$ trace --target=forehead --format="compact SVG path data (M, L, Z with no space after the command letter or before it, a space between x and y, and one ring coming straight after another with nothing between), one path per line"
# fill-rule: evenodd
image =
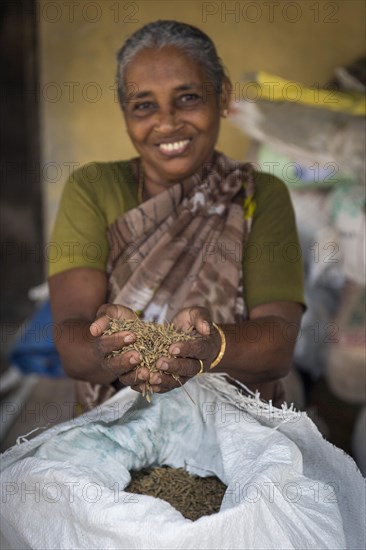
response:
M175 87L188 84L196 84L200 85L209 81L201 64L178 48L171 46L167 46L160 49L145 49L140 51L127 66L125 72L125 85L133 84L138 86L140 90L147 87L150 91L162 85L170 87Z

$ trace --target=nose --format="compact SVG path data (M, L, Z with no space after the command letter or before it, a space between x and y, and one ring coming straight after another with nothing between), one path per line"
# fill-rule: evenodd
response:
M156 131L161 134L165 134L169 135L176 131L181 125L177 111L173 106L170 105L165 108L161 108L159 111L155 127Z

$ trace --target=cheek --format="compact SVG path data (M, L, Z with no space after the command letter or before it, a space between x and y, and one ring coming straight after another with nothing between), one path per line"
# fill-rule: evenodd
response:
M129 136L132 142L136 143L140 143L143 141L145 133L143 126L129 123L126 123L126 128Z
M219 131L220 125L220 121L219 117L210 117L208 120L207 117L201 127L205 134L208 143L215 143L217 139Z
M201 127L209 132L211 132L219 128L220 122L220 114L217 110L216 106L207 106L207 107L201 116Z

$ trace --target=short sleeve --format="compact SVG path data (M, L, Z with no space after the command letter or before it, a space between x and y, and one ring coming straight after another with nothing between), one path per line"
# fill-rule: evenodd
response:
M97 165L93 163L80 168L74 172L65 184L51 237L47 247L48 276L51 276L70 269L80 267L89 267L105 271L108 256L107 227L107 220L97 195L95 184L85 176L92 172L93 166Z
M258 173L255 179L255 196L256 208L249 237L243 251L244 298L249 311L256 306L265 303L276 301L292 301L297 302L305 306L304 295L304 278L302 252L298 237L295 217L288 189L282 181L271 175L263 173Z

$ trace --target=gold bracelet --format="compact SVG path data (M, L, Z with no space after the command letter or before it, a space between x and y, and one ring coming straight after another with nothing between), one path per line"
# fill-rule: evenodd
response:
M221 340L221 345L220 350L216 358L212 363L209 368L212 369L218 365L221 361L225 353L226 347L226 338L224 333L220 327L215 323L213 323L213 327L215 327L219 333Z

